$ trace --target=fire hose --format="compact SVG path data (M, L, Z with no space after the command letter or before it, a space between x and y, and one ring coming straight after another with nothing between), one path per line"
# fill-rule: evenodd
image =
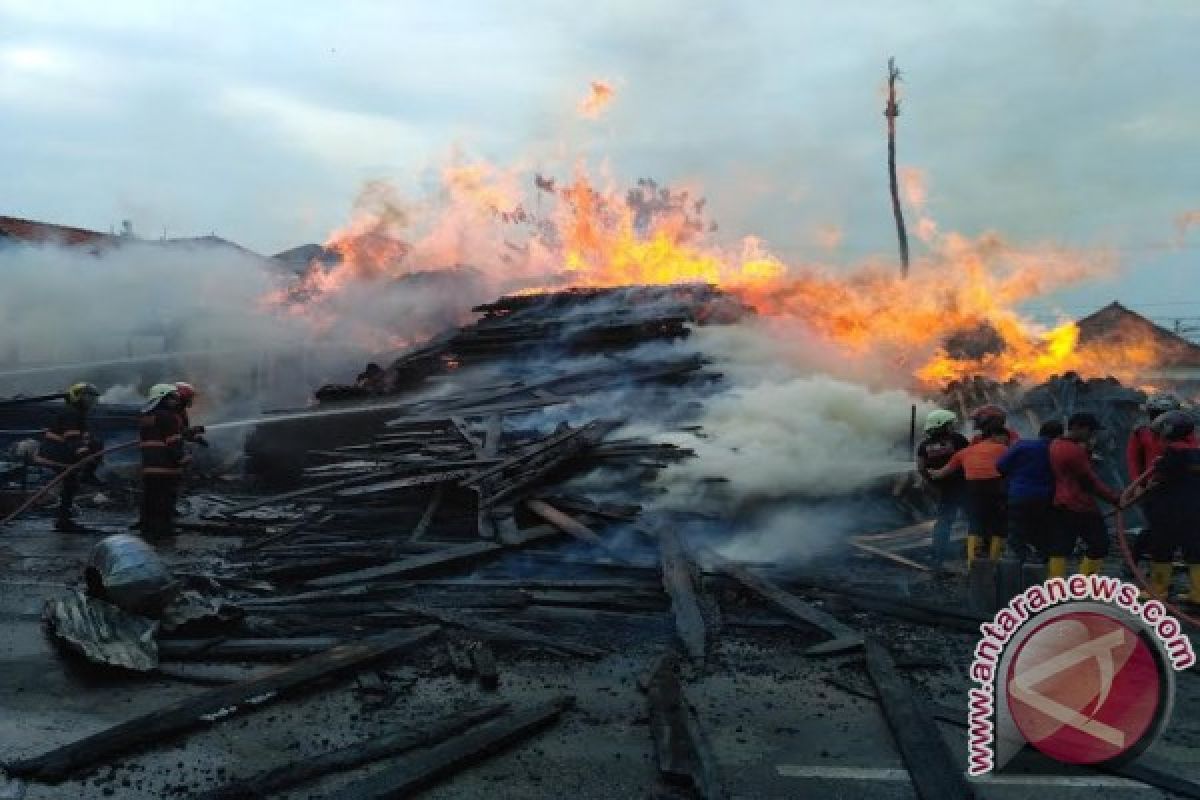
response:
M111 446L87 456L64 469L43 487L36 492L20 506L0 521L0 526L5 526L15 519L32 506L50 490L64 481L67 477L83 467L112 453L138 446L140 442L136 440Z
M1137 586L1145 593L1163 604L1165 608L1194 627L1200 628L1200 620L1186 613L1178 606L1168 602L1166 595L1160 597L1156 594L1137 564L1128 540L1124 517L1124 510L1140 501L1146 494L1153 490L1154 486L1147 487L1142 485L1154 471L1152 467L1135 479L1127 490L1136 490L1129 500L1116 506L1111 514L1115 515L1115 526L1118 543L1124 562L1131 573Z

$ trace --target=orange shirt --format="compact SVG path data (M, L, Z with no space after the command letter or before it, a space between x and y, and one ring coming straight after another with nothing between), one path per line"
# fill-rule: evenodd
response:
M988 480L1002 477L996 466L998 461L1008 449L1008 445L990 440L983 440L975 443L956 453L948 463L946 468L950 470L962 469L968 481Z

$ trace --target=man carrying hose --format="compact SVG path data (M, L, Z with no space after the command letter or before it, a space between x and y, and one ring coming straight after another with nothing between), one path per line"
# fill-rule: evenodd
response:
M1181 599L1192 604L1200 603L1200 451L1194 438L1195 422L1191 415L1181 410L1172 410L1157 417L1152 424L1153 433L1162 439L1163 450L1147 471L1143 472L1125 492L1122 500L1131 501L1143 485L1148 487L1142 501L1152 500L1154 534L1150 543L1150 589L1158 599L1166 599L1171 585L1176 549L1181 550L1183 558L1189 567L1189 594Z
M92 383L74 383L66 393L65 408L57 414L43 434L35 460L37 464L50 468L58 475L67 473L61 484L60 501L54 528L59 532L87 532L86 528L77 524L72 518L74 498L78 492L80 480L80 471L70 469L81 460L100 451L102 443L91 438L88 429L88 415L101 393Z
M177 491L183 468L189 458L186 453L179 395L175 384L157 384L150 389L148 401L143 407L140 422L140 448L142 464L143 492L141 525L143 534L149 538L167 537L174 533L174 513Z

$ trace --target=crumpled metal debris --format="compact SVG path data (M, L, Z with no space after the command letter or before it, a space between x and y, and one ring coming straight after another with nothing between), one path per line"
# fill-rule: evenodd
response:
M139 537L129 534L116 534L105 538L96 544L90 555L87 575L91 592L130 612L157 615L173 595L177 587L171 574L152 547Z
M76 591L69 595L47 601L44 618L49 635L66 648L94 663L144 672L156 669L159 660L157 643L155 637L159 627L156 621L129 613L109 603Z

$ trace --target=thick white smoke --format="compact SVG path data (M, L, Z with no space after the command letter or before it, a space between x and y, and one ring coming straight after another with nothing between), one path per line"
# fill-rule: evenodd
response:
M701 329L694 341L732 385L728 390L703 399L699 433L667 433L655 438L695 450L696 457L670 466L659 475L664 493L658 502L659 510L702 511L722 517L735 533L721 547L728 556L741 559L787 563L809 559L835 546L845 535L872 523L871 513L850 498L855 492L887 483L890 477L912 468L908 444L912 406L917 405L918 426L931 407L903 389L887 388L889 371L876 366L870 383L845 377L862 375L863 365L839 361L800 338L782 339L773 325L754 322Z

